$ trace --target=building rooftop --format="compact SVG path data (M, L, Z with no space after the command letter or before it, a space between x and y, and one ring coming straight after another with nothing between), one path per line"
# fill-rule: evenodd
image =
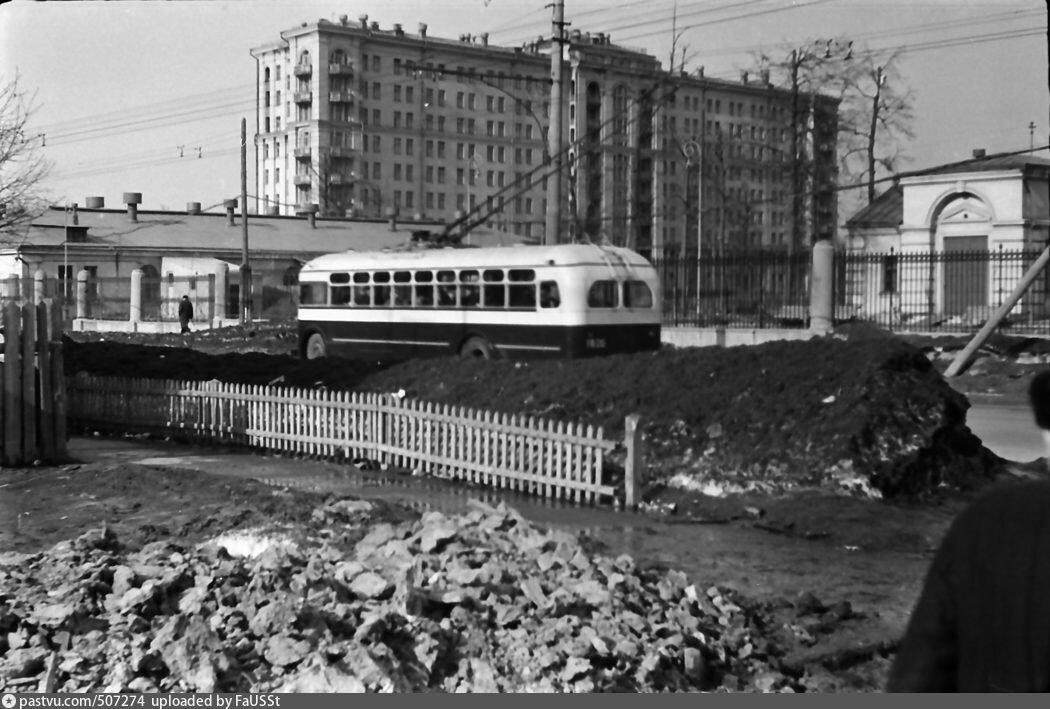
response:
M243 245L241 214L235 215L231 226L228 214L218 214L139 210L134 222L125 209L77 209L78 226L84 236L77 244L114 248L163 249L173 253L192 251L203 253L240 253ZM440 235L445 223L428 220L399 220L392 226L388 220L316 218L313 228L305 217L248 215L249 250L256 255L294 256L301 258L350 249L367 250L383 248L408 242L414 231L425 230ZM55 206L33 222L24 235L13 241L23 247L55 247L66 243L66 226L72 226L72 218L62 206ZM464 244L494 246L530 242L526 237L486 228L471 230Z
M903 213L903 191L899 184L895 184L845 222L847 229L863 227L888 227L895 228L901 224Z

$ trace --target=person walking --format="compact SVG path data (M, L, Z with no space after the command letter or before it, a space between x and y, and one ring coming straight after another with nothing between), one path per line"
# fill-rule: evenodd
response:
M193 306L187 295L184 295L179 303L178 312L179 321L181 326L181 333L185 334L190 332L189 322L193 319L194 314L193 310Z
M929 568L923 588L890 671L886 689L891 692L1050 692L1050 478L1000 484L983 494L953 521ZM1029 385L1029 398L1037 426L1042 430L1050 460L1050 370L1036 375Z

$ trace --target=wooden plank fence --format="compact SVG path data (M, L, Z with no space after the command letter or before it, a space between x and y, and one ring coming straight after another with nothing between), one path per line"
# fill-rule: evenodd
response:
M3 361L0 365L0 390L3 394L0 409L0 438L2 463L7 466L27 465L36 462L53 463L65 460L67 456L66 437L66 394L61 340L62 330L60 309L47 302L24 304L9 302L3 307Z
M157 433L210 443L230 443L261 450L348 461L366 459L431 475L555 499L591 504L616 496L617 488L603 480L607 455L619 444L606 438L601 427L407 400L394 395L209 382L89 377L83 374L69 379L70 416L73 424L113 431ZM625 502L633 507L637 494L638 455L629 455ZM627 443L629 452L639 450L636 441Z

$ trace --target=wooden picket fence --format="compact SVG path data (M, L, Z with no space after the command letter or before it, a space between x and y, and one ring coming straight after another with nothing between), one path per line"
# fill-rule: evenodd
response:
M607 439L600 427L409 400L394 395L233 384L215 381L182 381L91 377L83 374L69 379L70 417L73 425L111 431L157 433L201 442L234 444L260 450L347 461L365 459L426 474L589 505L617 495L617 488L603 480L605 459L618 443ZM626 501L633 506L636 493L637 439L629 442Z
M0 389L3 393L0 409L0 429L2 437L2 461L5 466L27 465L38 461L46 464L66 460L66 396L61 337L62 333L60 309L47 302L24 304L9 302L3 308L3 361L0 365Z

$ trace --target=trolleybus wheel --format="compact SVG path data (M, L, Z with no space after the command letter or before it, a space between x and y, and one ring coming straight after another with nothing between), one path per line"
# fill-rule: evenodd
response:
M490 343L485 338L476 336L469 338L463 345L460 351L461 356L468 358L485 359L493 359L496 355Z
M307 341L305 351L306 359L315 359L327 357L327 350L324 338L320 333L315 333L310 335Z

